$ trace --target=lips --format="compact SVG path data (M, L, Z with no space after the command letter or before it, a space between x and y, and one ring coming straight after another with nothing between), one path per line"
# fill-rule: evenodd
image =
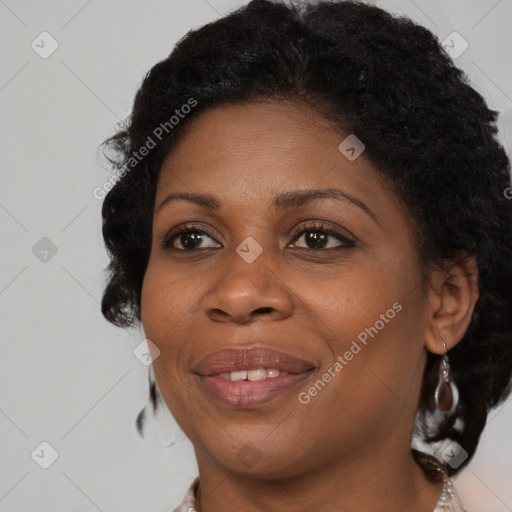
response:
M275 397L296 388L311 375L315 368L314 363L265 347L253 347L249 349L231 349L219 351L202 358L196 366L194 371L200 379L203 391L223 403L236 408L253 408L264 404L270 401Z
M216 352L205 357L200 360L195 369L196 373L205 376L210 376L225 373L254 370L259 368L272 369L296 374L306 372L314 368L314 364L305 360L297 358L288 354L265 347L253 347L249 349L228 349Z

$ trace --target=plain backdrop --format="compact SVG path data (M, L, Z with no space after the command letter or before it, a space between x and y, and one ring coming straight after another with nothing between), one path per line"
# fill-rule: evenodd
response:
M166 57L176 42L189 30L202 25L245 3L241 0L151 0L147 1L91 0L0 0L0 39L1 177L0 200L1 249L0 286L1 341L0 376L0 512L94 511L153 512L171 510L180 500L197 472L192 448L164 408L149 422L145 440L135 431L135 417L148 400L147 367L132 353L145 337L140 329L122 330L109 325L101 316L99 304L108 261L101 238L100 203L92 193L111 176L96 153L100 143L115 130L117 123L129 114L135 92L144 74L158 61ZM510 155L512 151L512 68L510 64L512 5L511 0L385 1L376 3L394 12L405 14L432 30L442 42L455 31L459 34L456 50L466 49L454 60L494 109L500 111L500 138ZM459 491L470 511L503 512L512 510L512 443L510 432L512 409L510 401L492 413L474 460L457 480Z

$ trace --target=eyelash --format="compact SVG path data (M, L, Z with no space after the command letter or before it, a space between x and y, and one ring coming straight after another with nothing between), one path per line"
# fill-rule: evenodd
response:
M314 222L310 224L300 226L291 233L293 240L297 240L302 234L309 232L320 232L331 236L344 244L337 247L325 249L302 248L300 249L314 252L323 251L352 248L355 247L355 241L343 235L329 225L317 222Z
M305 247L301 247L300 249L312 252L346 249L356 247L355 241L343 235L328 225L316 222L311 223L313 224L300 226L291 233L295 242L302 234L309 232L320 232L332 236L344 244L337 247L331 248L321 248L317 249ZM163 245L163 249L181 252L188 252L204 250L205 249L178 249L172 246L172 245L177 238L185 234L192 234L205 235L213 239L214 237L204 229L193 224L186 224L183 229L177 232L171 232L164 238ZM214 248L205 248L209 250Z

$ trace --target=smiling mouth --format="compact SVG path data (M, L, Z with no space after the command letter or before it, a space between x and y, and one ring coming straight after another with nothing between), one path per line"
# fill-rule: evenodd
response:
M227 373L221 373L213 375L222 379L229 380L235 382L247 380L248 381L255 382L267 379L275 378L281 376L291 374L287 371L281 371L277 369L273 369L255 368L257 369L245 370L234 371Z
M240 375L234 377L240 380L234 380L224 377L220 374L209 376L199 376L203 387L209 395L213 395L218 400L223 403L236 408L253 408L267 403L276 397L290 391L300 385L311 375L314 370L295 374L284 372L285 374L273 377L266 377L262 379L252 381L247 378L241 379L248 371L232 372Z
M276 397L289 392L303 383L315 370L314 364L304 360L269 348L260 346L247 349L229 349L220 351L204 357L196 367L194 372L200 380L202 388L210 398L214 397L217 401L235 408L253 408L268 403Z

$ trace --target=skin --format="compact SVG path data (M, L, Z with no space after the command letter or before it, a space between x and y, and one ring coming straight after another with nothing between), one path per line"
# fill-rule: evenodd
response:
M428 283L422 283L412 219L364 154L350 162L337 147L346 136L308 107L270 101L210 108L195 119L162 165L155 203L152 250L142 289L142 321L145 334L161 351L153 363L157 384L168 407L194 446L201 482L196 505L201 512L228 511L373 511L432 512L441 492L441 484L429 482L410 454L410 443L427 351L443 354L442 338L449 349L461 340L469 324L478 293L475 261L464 257L447 272L432 268ZM298 387L257 408L235 409L206 394L192 368L203 356L226 348L250 347L259 343L312 362L316 371ZM403 307L308 404L299 403L298 394L309 389L348 350L358 334L374 324L397 302ZM299 207L279 211L272 206L273 197L287 190L339 189L367 206L371 213L344 199L320 198ZM186 251L179 236L173 240L175 250L163 247L165 236L179 231L184 223L193 223L210 233ZM159 206L170 193L191 192L214 195L222 206L216 212L182 199ZM349 247L331 235L319 249L305 237L322 230L310 227L313 221L331 227L355 242ZM235 250L250 235L262 248L261 256L249 264ZM250 451L257 461L248 466L239 455Z

